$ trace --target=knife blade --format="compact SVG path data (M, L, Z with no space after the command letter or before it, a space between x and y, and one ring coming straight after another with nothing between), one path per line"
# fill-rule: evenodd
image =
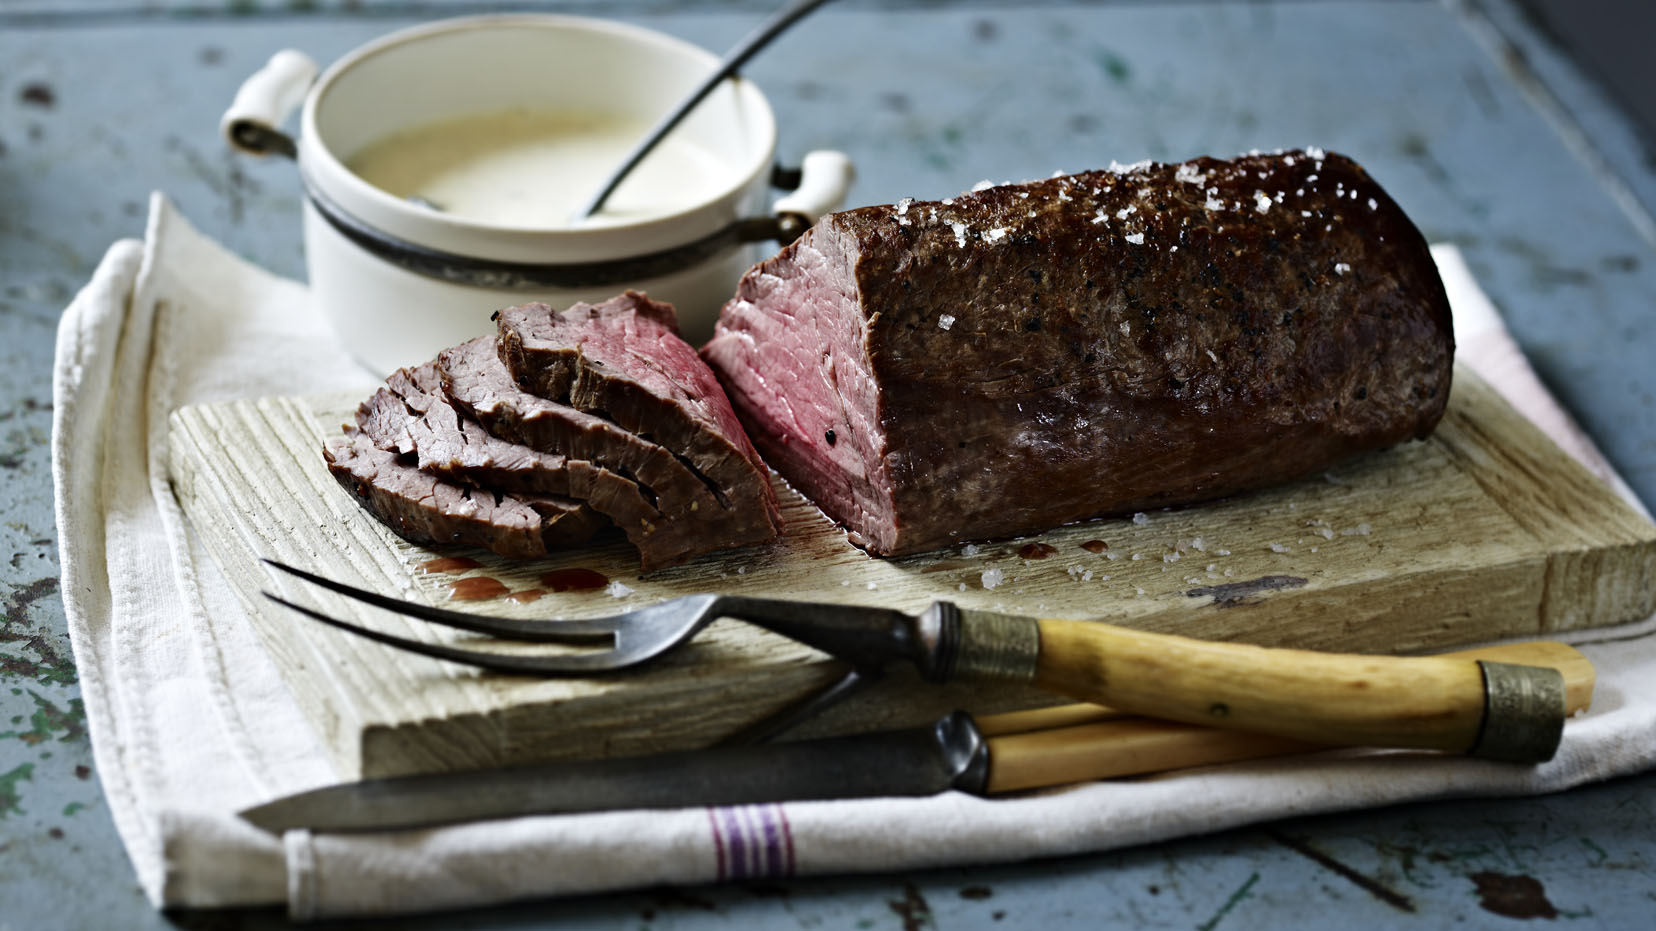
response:
M951 788L980 793L987 789L987 743L968 715L955 711L930 726L798 742L715 748L622 758L546 763L495 769L370 780L326 787L282 798L241 812L240 817L272 833L295 828L332 831L355 831L412 827L521 815L628 809L653 809L837 798L934 795Z
M535 764L505 768L369 780L326 787L281 798L240 812L240 817L272 833L303 828L318 831L391 830L524 815L745 804L788 801L934 795L951 789L987 795L1326 749L1324 744L1130 715L1098 705L1078 704L974 719L964 712L950 713L929 726L797 742L723 747L621 758ZM1556 669L1564 681L1563 712L1573 714L1591 704L1594 668L1580 652L1560 643L1532 642L1462 651L1453 655L1500 663L1521 663Z

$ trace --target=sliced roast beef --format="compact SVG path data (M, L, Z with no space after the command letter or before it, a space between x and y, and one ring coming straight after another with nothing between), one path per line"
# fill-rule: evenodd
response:
M580 502L556 496L511 496L449 482L422 472L390 450L381 449L361 430L353 429L326 441L323 454L334 477L382 522L404 538L417 543L457 543L479 546L507 556L523 558L542 556L550 549L584 542L605 525L604 519Z
M663 533L673 534L651 545L681 553L680 558L724 548L768 542L777 534L767 511L722 495L719 489L667 449L602 418L525 392L515 383L499 357L492 338L481 338L441 353L437 365L446 397L494 436L536 450L584 461L636 480L652 494L663 519Z
M1010 536L1092 517L1213 498L1313 473L1351 455L1427 435L1441 417L1449 392L1453 350L1448 303L1423 238L1400 209L1358 165L1344 157L1315 151L1136 166L997 187L939 202L870 207L826 216L794 244L746 274L704 352L767 461L875 554L905 554L966 540Z
M691 525L664 521L652 496L634 480L587 461L539 451L495 437L465 413L454 407L443 393L436 361L393 373L384 387L358 409L358 425L380 448L411 451L421 471L469 485L522 494L567 496L584 502L620 528L639 551L644 570L672 565L705 551L707 546Z
M499 353L519 387L532 394L561 401L583 411L600 415L623 428L678 452L738 510L754 513L780 532L781 522L777 502L762 461L746 435L715 375L679 335L673 308L630 291L597 305L579 303L559 313L543 303L510 308L498 312Z

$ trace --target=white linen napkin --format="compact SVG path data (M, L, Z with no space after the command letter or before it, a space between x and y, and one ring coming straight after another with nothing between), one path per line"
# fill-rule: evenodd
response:
M326 754L174 499L165 464L167 413L184 404L370 386L375 382L336 346L301 285L257 270L201 235L156 194L145 242L118 241L62 318L55 352L53 466L65 603L100 779L143 888L158 907L286 903L295 918L419 911L647 885L1002 861L1131 845L1284 817L1414 800L1548 792L1656 766L1656 620L1578 638L1600 671L1593 711L1569 725L1557 758L1535 769L1425 754L1341 752L1220 767L1131 782L1098 783L996 801L965 795L524 818L400 833L270 837L233 816L240 807L337 780ZM1632 496L1540 384L1452 247L1435 251L1455 311L1459 356L1587 466Z

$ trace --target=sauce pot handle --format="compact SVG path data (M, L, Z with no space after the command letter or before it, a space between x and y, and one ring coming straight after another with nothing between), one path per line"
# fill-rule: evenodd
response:
M246 79L220 121L220 131L232 147L244 153L262 156L277 154L296 159L297 150L294 140L279 128L304 99L319 70L317 64L303 53L289 49L277 52L265 65Z
M792 191L777 200L773 209L776 214L795 214L807 218L807 225L816 221L823 214L837 209L843 202L849 188L855 179L855 170L850 158L841 152L830 150L816 150L806 154L801 164L799 185Z

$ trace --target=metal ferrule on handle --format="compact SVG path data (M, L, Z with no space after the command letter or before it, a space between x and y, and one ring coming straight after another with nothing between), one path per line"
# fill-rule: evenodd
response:
M1565 677L1556 669L1479 660L1485 688L1485 711L1478 738L1467 754L1492 760L1514 762L1533 762L1551 760L1560 744L1567 711Z
M921 672L934 681L942 682L958 678L972 678L1027 682L1034 677L1038 664L1040 643L1038 623L1031 618L960 608L952 603L939 601L921 615L921 627L935 643L930 663L922 664Z

